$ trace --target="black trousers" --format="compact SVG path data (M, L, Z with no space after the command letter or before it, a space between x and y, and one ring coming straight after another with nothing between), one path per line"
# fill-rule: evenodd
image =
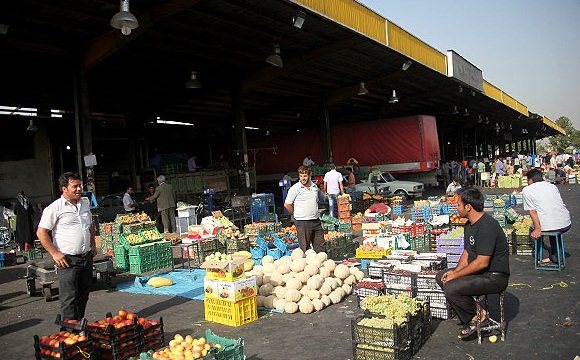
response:
M455 311L463 324L469 323L476 314L476 305L473 297L488 294L498 293L506 289L509 281L509 275L501 274L497 274L487 272L482 274L465 276L449 281L444 284L442 282L442 276L451 269L446 269L440 271L436 276L436 281L443 290L448 301Z
M88 301L89 294L93 276L93 254L89 251L85 256L79 255L66 255L69 268L59 268L57 272L59 281L59 293L61 316L67 319L75 319L79 320L83 318L85 314L86 305Z
M299 242L300 248L304 251L309 250L311 243L313 249L317 252L322 252L326 251L324 244L324 231L322 228L321 223L319 219L313 220L294 220L296 227L297 231L297 235Z

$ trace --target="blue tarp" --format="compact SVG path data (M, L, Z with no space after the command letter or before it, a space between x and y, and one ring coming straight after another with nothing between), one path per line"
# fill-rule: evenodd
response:
M131 293L140 294L165 295L170 296L178 296L196 300L203 300L204 294L203 280L205 275L205 270L200 269L196 269L190 272L188 271L172 271L172 272L156 274L144 277L136 277L134 281L117 285L117 290ZM153 277L162 277L171 279L174 285L157 288L147 285L147 281Z

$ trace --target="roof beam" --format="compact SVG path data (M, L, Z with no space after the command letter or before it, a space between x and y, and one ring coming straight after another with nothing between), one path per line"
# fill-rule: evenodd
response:
M163 4L140 16L139 23L139 27L132 32L132 36L121 36L118 30L112 30L90 41L88 44L84 54L84 70L88 71L96 65L104 60L144 33L151 28L158 22L166 18L189 8L197 4L201 0L174 0Z

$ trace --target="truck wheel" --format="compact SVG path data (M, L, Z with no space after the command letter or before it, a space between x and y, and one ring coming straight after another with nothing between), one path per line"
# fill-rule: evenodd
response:
M399 189L394 192L395 195L402 196L403 198L403 200L407 200L409 198L408 194L403 190Z

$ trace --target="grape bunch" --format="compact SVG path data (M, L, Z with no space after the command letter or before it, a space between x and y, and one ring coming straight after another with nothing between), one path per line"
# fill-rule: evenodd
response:
M513 227L516 231L516 235L527 235L529 234L529 230L532 224L532 220L530 216L524 216L518 221L513 224Z
M368 311L373 314L387 316L387 320L397 324L401 324L407 320L407 314L414 315L418 312L419 307L417 301L405 294L399 294L397 295L367 296L361 301L361 308Z

